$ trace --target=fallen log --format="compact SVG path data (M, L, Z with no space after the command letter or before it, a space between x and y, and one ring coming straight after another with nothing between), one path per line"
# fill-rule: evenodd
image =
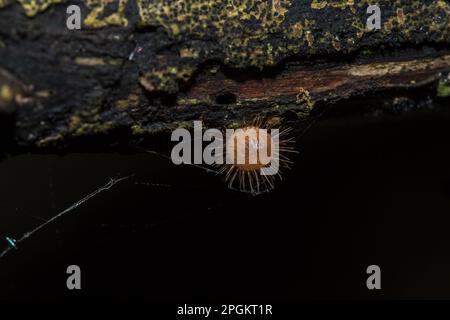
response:
M70 1L82 9L83 25L81 30L69 30L66 25L68 3L60 0L28 0L16 1L0 0L0 105L3 151L18 152L30 150L83 149L94 147L124 147L179 127L190 127L193 120L201 119L209 128L237 127L244 121L262 115L277 123L290 122L290 126L300 126L316 109L357 97L401 92L400 96L415 95L422 90L434 90L434 97L449 97L450 47L450 5L448 1L379 1L382 22L380 30L368 30L366 25L368 1L273 0L269 1L244 0L231 2L211 0L171 1L135 0L100 0Z

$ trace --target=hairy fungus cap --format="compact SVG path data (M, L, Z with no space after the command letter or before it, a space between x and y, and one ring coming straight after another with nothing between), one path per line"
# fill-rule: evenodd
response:
M249 126L235 131L227 141L226 152L227 156L231 157L231 163L241 170L246 171L254 171L266 167L270 161L272 154L272 147L274 143L270 134L270 133L253 126Z

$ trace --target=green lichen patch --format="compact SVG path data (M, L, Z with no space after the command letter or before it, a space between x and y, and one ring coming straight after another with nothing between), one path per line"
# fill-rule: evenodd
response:
M54 4L60 3L64 1L65 0L16 0L22 7L24 11L25 14L29 17L33 17L37 15L39 13L44 11L49 7ZM13 0L0 0L0 8L9 4L13 2Z
M450 82L448 81L440 80L442 81L439 81L437 89L437 96L443 98L445 98L450 97Z

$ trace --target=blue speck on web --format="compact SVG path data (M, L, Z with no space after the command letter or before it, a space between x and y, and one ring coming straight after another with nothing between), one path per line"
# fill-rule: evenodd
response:
M10 246L16 249L17 249L16 242L18 242L14 239L7 237L6 238L6 239Z

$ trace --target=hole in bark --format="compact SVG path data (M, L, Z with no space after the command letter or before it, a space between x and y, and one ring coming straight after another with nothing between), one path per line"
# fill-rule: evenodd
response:
M236 103L237 99L236 95L232 93L228 92L224 92L226 93L222 93L216 96L216 103L224 105L225 104L232 104Z

